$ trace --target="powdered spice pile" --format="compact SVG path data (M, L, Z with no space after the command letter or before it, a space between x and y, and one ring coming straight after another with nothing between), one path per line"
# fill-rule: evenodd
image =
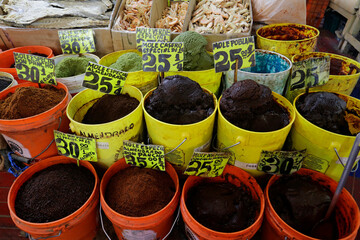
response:
M14 93L10 93L5 99L0 100L0 119L18 119L30 117L44 112L52 108L56 105L63 100L66 94L65 90L56 88L50 85L46 85L42 88L30 87L25 87L17 88Z

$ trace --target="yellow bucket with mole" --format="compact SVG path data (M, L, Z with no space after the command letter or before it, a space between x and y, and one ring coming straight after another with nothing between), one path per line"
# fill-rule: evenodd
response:
M300 54L306 52L311 52L315 51L317 40L320 33L319 30L311 26L301 24L287 23L282 23L278 24L273 24L262 27L256 31L257 41L257 48L273 51L277 52L291 59L292 55Z
M210 149L217 108L217 100L215 95L208 90L203 88L203 90L209 93L213 96L214 106L214 110L212 114L205 119L197 123L181 125L175 124L171 124L158 120L150 115L145 108L146 101L151 95L155 89L152 90L145 95L142 103L142 107L144 112L145 120L149 137L152 144L163 145L165 148L165 159L171 163L179 173L183 173L189 163L194 151L205 152L209 151Z
M221 97L218 104L219 113L217 127L217 141L218 151L222 151L224 149L232 154L229 163L243 169L256 177L266 173L257 170L257 166L259 161L262 150L272 151L281 150L293 124L295 119L295 112L291 103L284 97L272 91L273 99L288 110L290 123L279 130L267 132L259 132L249 131L238 127L228 121L221 113L220 105Z
M344 169L336 154L335 149L337 150L343 164L345 164L350 153L353 144L355 140L355 136L347 136L331 132L321 128L313 124L304 118L298 111L295 106L296 119L292 129L289 135L290 139L289 143L291 148L297 150L302 150L306 149L306 156L304 159L302 167L308 168L325 174L338 182ZM349 100L355 108L360 109L360 100L352 97L336 93L335 93L349 104ZM294 99L294 107L297 101L302 94L301 94ZM357 158L358 161L359 156Z
M142 140L143 126L143 114L141 106L141 103L143 96L140 90L130 85L125 85L122 93L127 93L132 97L136 98L139 102L139 104L135 110L122 118L111 122L100 124L83 124L82 121L89 108L101 97L105 94L98 91L87 89L82 91L73 97L66 110L68 118L70 119L70 130L77 135L94 138L96 139L97 147L98 165L103 168L108 168L119 159L123 157L123 140L138 141Z
M142 71L130 72L129 71L127 78L125 82L125 85L130 85L134 86L139 89L143 94L144 95L150 90L158 86L158 73L156 72L145 72L141 70ZM139 55L140 56L142 56L141 52L140 52L135 49L131 49L129 50L123 50L111 53L106 55L100 59L99 64L108 67L112 64L115 63L118 58L122 55L128 53L133 52Z

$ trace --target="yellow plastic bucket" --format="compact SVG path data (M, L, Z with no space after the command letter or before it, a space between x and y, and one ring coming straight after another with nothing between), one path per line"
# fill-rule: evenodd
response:
M163 145L165 148L165 154L170 153L165 155L165 159L173 165L178 172L182 173L186 168L195 150L196 151L205 152L210 150L211 142L217 107L217 100L215 95L208 90L202 89L213 95L214 104L214 111L209 117L197 123L181 125L165 123L152 117L145 109L145 101L152 94L155 89L154 89L147 93L142 102L142 107L144 112L145 120L149 137L152 144Z
M292 55L300 54L306 52L311 52L315 51L317 40L320 33L318 29L307 25L290 23L281 23L279 24L273 24L262 27L256 31L257 41L257 48L273 51L277 52L291 59ZM306 36L306 39L296 40L279 40L284 38L290 32L284 28L292 28L297 29L301 34ZM269 39L269 37L272 38L274 39Z
M302 150L306 149L306 156L303 162L303 167L311 169L325 174L337 181L339 180L344 168L338 158L334 149L336 148L342 160L343 164L345 164L350 153L350 151L355 140L355 136L348 136L330 132L319 127L306 120L299 112L295 106L296 119L293 127L290 133L290 141L289 143L291 148L297 150ZM355 103L358 108L360 108L360 100L346 95L339 94L337 95L346 101L350 99ZM303 94L301 94L294 99L294 107L298 98Z
M134 86L139 89L143 94L144 95L150 90L158 86L158 73L156 72L145 72L141 70L142 71L130 72L129 71L127 78L125 82L125 85L130 85ZM134 49L129 49L131 50L123 50L111 53L106 55L100 59L99 64L108 67L112 64L116 62L117 59L122 55L127 53L132 52L136 53L141 56L141 52L138 51Z
M70 119L70 125L71 131L78 135L88 137L95 138L97 143L97 148L98 164L103 168L108 168L119 159L123 157L123 140L139 141L142 137L143 125L143 114L141 106L141 103L143 96L140 90L132 86L125 85L123 89L123 93L127 93L132 97L136 98L140 103L136 109L124 117L114 121L102 124L85 124L81 123L88 109L101 97L105 94L100 92L89 89L84 90L77 94L70 102L66 110L68 118Z
M270 151L281 150L284 144L288 134L295 120L295 112L293 107L289 101L282 96L274 92L272 92L274 99L280 104L288 110L290 121L288 125L278 130L269 132L259 132L249 131L238 127L229 122L222 114L220 108L221 97L218 103L219 112L217 130L217 142L218 150L221 151L226 148L232 155L229 161L229 163L243 169L256 177L266 173L257 170L257 164L260 159L261 151L264 150Z

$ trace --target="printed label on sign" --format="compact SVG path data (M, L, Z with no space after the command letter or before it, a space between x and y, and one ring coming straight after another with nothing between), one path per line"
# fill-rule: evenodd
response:
M112 69L98 64L97 63L89 62L85 74L84 80L82 86L105 93L116 95L120 95L126 80L128 73L117 70Z
M136 39L137 47L138 51L142 51L142 42L170 42L170 33L171 33L170 29L152 28L137 27L136 30Z
M234 164L235 166L243 169L256 170L257 168L257 163L251 163L241 162L237 160L235 160L235 164Z
M142 54L143 71L152 72L159 72L178 71L183 71L184 49L184 42L142 42Z
M164 146L156 145L147 145L129 141L124 140L123 145L123 154L125 158L127 164L134 166L142 167L147 168L163 171L165 170Z
M78 30L64 30L58 31L59 38L62 51L65 54L72 54L85 53L94 52L96 51L94 39L94 31L91 29L80 29Z
M2 135L13 152L17 153L24 157L28 158L32 158L32 157L29 150L26 148L18 141L3 134Z
M242 38L227 40L213 43L214 63L216 73L217 72L223 72L231 70L235 70L236 66L236 61L238 61L238 69L246 68L251 67L256 65L255 56L255 49L254 36L249 36L251 37L246 37Z
M55 64L54 60L44 57L28 54L14 52L15 66L19 79L25 80L37 83L41 83L57 85L55 78Z
M268 151L262 150L260 157L257 170L265 172L271 174L291 174L297 171L301 168L303 160L305 156L305 151Z
M124 239L129 240L152 240L157 239L156 237L157 233L152 230L130 230L126 229L122 231L122 236L123 234Z
M109 149L109 143L107 142L96 142L96 145L98 149Z
M222 152L195 152L192 156L192 157L185 171L184 170L184 174L189 175L193 175L203 177L216 177L221 175L231 155L230 153Z
M302 167L310 169L323 173L325 173L329 167L330 166L329 162L325 159L320 158L314 155L309 154L304 158Z
M92 138L88 138L64 133L54 130L55 141L58 151L59 155L64 155L64 156L80 160L83 160L97 162L96 140Z

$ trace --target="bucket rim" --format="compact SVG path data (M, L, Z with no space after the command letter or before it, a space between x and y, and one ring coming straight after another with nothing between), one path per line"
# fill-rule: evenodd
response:
M22 50L25 50L29 48L34 48L34 47L48 50L51 53L49 54L50 56L53 52L53 50L49 47L41 45L27 45L29 46L24 46L12 48L4 51L0 53L0 55L1 57L1 54L6 53Z

